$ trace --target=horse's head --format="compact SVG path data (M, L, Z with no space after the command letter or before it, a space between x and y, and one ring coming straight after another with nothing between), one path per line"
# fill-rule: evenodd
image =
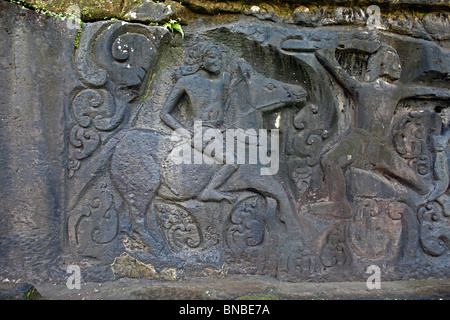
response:
M239 65L238 69L240 73L241 77L240 81L244 80L248 86L248 92L251 106L254 108L263 110L265 107L269 108L272 106L287 104L301 103L306 101L307 93L305 89L298 85L290 84L266 77L258 73L249 65L241 59L238 64Z

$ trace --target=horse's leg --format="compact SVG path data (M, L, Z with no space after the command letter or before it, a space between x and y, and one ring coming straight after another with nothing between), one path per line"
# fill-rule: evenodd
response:
M117 146L111 161L111 180L119 192L130 208L130 215L133 233L144 243L148 246L151 254L157 258L166 259L171 255L158 229L153 227L151 233L146 223L146 213L149 205L154 198L160 185L161 179L160 166L155 160L150 151L154 149L156 141L151 141L159 138L147 132L137 131L130 131Z

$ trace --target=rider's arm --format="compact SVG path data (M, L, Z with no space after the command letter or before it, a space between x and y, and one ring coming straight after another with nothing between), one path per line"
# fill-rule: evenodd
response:
M178 103L185 93L184 87L179 80L172 89L161 111L160 116L163 122L167 125L174 130L180 129L184 129L184 127L176 118L172 116L171 112L174 110Z
M450 90L446 89L421 86L409 85L405 85L401 87L401 91L402 99L409 98L425 98L423 99L432 98L438 98L448 100L450 99Z
M335 48L324 48L316 51L315 54L317 59L334 78L341 85L353 95L356 91L361 85L359 81L350 76L340 65L335 58Z

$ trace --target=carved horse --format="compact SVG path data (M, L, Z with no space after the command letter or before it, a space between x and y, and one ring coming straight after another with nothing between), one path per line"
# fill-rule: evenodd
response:
M146 224L146 213L151 202L157 196L174 201L180 201L197 198L221 165L217 164L202 164L174 165L171 158L175 143L171 140L171 136L149 130L134 129L125 132L115 148L111 161L110 168L111 179L114 185L130 208L131 219L133 232L138 235L150 248L157 257L163 250L165 255L169 253L161 238L154 234L158 230L149 230ZM238 70L241 76L233 83L231 93L238 110L234 110L237 120L230 125L242 126L249 125L248 116L253 118L252 125L260 125L263 112L272 112L288 104L297 104L306 101L306 92L301 86L286 83L268 78L256 72L246 62L240 61ZM291 224L294 211L289 195L282 183L273 176L260 176L261 165L241 164L222 186L225 192L255 190L264 196L274 198L277 202L283 220Z

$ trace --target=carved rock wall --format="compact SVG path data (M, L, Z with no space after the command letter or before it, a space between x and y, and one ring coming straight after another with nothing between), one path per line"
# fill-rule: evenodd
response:
M60 257L62 248L61 235L62 228L61 219L64 213L64 114L63 107L68 101L76 78L73 74L71 50L73 50L73 32L67 29L64 21L52 19L19 9L16 5L0 2L1 72L1 92L0 96L1 114L1 184L0 266L2 277L26 278L48 280L58 275L60 271L57 266L61 261Z
M78 33L66 20L48 17L3 1L0 5L0 172L0 278L40 281L65 281L67 265L79 265L84 280L104 281L124 277L176 280L186 276L223 277L229 274L266 274L287 281L365 280L368 265L380 266L384 279L449 277L450 258L449 157L449 53L444 35L439 39L429 33L401 32L367 23L368 15L348 25L326 25L326 12L313 21L297 11L295 20L284 20L269 11L240 12L226 18L203 16L184 27L185 37L159 26L120 21L87 22ZM445 28L434 28L434 35L445 33ZM368 12L361 2L361 12Z

